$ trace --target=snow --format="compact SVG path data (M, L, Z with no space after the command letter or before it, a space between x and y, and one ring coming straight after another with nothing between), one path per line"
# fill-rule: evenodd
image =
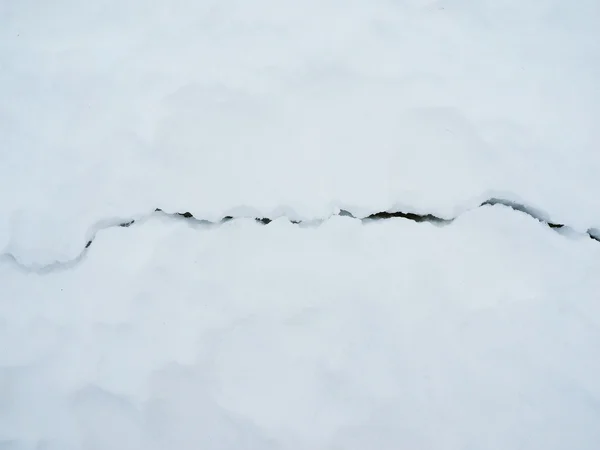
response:
M302 227L281 219L266 226L247 220L235 220L214 228L157 215L129 228L112 228L101 232L83 261L71 269L40 275L21 270L10 264L0 265L0 284L5 292L0 301L0 342L11 343L0 350L1 380L0 433L8 448L112 449L275 448L355 449L374 448L448 449L571 448L595 450L600 443L600 378L598 305L600 246L588 238L560 235L528 216L500 205L473 210L445 228L398 219L362 223L352 218L334 217L318 226Z
M600 224L600 130L600 2L579 0L576 5L555 0L272 0L128 1L22 0L0 2L0 420L0 450L343 449L555 450L600 448ZM455 219L445 225L401 219L358 220L385 210ZM253 219L275 219L265 227ZM193 220L173 213L193 213ZM340 217L341 208L355 217Z
M143 215L159 207L170 212L189 211L205 219L221 218L236 208L254 208L264 217L285 206L297 218L327 217L335 207L366 213L401 207L451 218L493 196L521 202L545 211L554 222L567 223L580 231L600 226L598 128L600 67L597 26L600 10L597 0L579 1L576 7L557 1L417 1L263 0L259 2L175 0L169 3L107 0L94 2L21 0L0 5L0 105L1 191L0 246L29 265L74 259L89 237L90 227L102 220Z

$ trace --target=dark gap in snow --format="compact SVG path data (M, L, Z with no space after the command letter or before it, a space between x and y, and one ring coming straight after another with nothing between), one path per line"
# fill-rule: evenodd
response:
M9 252L0 255L2 257L11 261L24 270L39 273L48 273L53 271L67 269L81 261L92 244L98 232L105 229L117 227L128 228L135 224L143 221L146 217L137 218L120 222L101 222L94 227L94 231L81 252L76 258L66 261L57 261L44 265L33 264L29 265L20 262L16 255ZM451 223L457 218L446 219L430 214L419 214L411 212L397 211L384 211L371 214L365 217L357 217L348 210L340 209L336 216L352 218L363 222L385 220L400 218L420 223L426 222L438 225L446 225ZM503 199L492 198L478 205L479 207L500 205L525 214L539 221L559 233L563 231L562 229L574 231L564 224L551 222L544 213L526 205ZM237 219L252 219L258 223L267 226L278 217L236 217L229 215L215 221L197 218L190 212L182 212L168 213L160 208L156 208L153 213L160 213L171 218L179 218L203 225L219 225ZM288 220L293 224L310 227L320 225L325 219L307 220ZM594 241L600 242L600 228L590 228L585 234Z
M369 221L388 220L394 218L401 218L413 221L419 223L425 222L444 225L452 223L456 218L446 219L430 214L419 214L410 212L396 211L385 211L374 213L362 218L356 216L348 210L340 209L336 215L342 217L348 217L363 221ZM543 212L529 206L505 199L492 198L480 204L479 207L488 206L504 206L525 214L543 223L552 229L558 231L564 228L569 229L563 224L551 222ZM157 208L153 211L159 212L171 217L181 217L187 220L192 220L199 223L209 225L216 225L243 218L228 215L217 221L212 221L204 219L198 219L189 211L184 212L168 213L161 208ZM590 228L586 234L595 241L600 242L600 229ZM322 220L310 221L312 220L290 220L291 224L318 225ZM268 225L275 219L267 217L253 217L255 221L263 225ZM120 227L128 227L134 224L135 220L119 224ZM92 243L93 239L86 244L85 249L89 248Z
M527 205L508 200L496 198L492 198L485 201L479 206L484 206L488 205L491 206L500 205L508 207L512 209L526 214L530 216L543 223L547 224L550 228L557 229L563 228L565 225L563 224L550 222L550 221L546 214L534 208Z
M419 214L411 212L397 211L383 211L371 214L365 217L358 217L349 211L341 208L336 215L342 217L348 217L363 221L367 221L388 220L394 218L401 218L413 221L419 223L425 222L440 225L446 225L452 223L457 217L446 219L430 214ZM509 200L497 198L490 198L479 205L479 207L500 205L528 215L554 230L569 229L565 224L551 222L546 214L539 210L524 204ZM244 217L225 216L220 220L216 221L212 221L196 218L191 212L185 212L167 213L160 208L156 208L154 212L160 212L171 217L175 216L209 225L223 224L235 219L240 219ZM292 224L312 226L310 225L318 225L323 220L289 220ZM591 239L600 242L600 229L591 228L586 233ZM277 218L261 217L252 218L259 224L268 225ZM136 221L135 220L121 224L122 227L128 227ZM92 243L90 241L86 248Z
M420 223L423 222L438 223L450 223L453 219L443 219L433 215L429 214L422 215L413 213L407 213L399 211L394 212L380 212L372 214L364 218L366 220L384 220L397 217L402 218Z
M492 198L482 203L481 206L490 205L490 206L499 205L505 206L520 212L524 213L541 222L544 223L552 229L558 230L564 228L565 228L565 224L551 222L546 214L536 209L526 205L511 201L502 199ZM588 236L592 237L590 233L588 231Z

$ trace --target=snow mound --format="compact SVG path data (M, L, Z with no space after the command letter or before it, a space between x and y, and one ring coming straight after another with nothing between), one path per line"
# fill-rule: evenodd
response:
M256 208L264 217L283 207L306 219L330 215L332 206L347 205L347 210L377 212L403 203L418 212L450 217L491 197L507 198L548 211L553 222L568 223L581 231L600 226L598 127L600 100L597 48L600 8L595 0L579 1L576 7L552 0L483 2L461 1L418 1L262 0L258 2L174 0L167 5L139 0L103 0L92 5L76 0L62 0L49 3L30 1L1 2L0 8L0 177L1 181L0 250L6 247L17 257L43 264L75 258L95 224L108 218L142 215L159 207L171 212L186 210L206 219L220 218L233 208Z
M130 228L111 228L98 235L85 260L68 270L45 274L27 273L0 262L0 342L11 343L0 347L0 440L5 449L111 449L142 450L244 448L254 449L409 448L496 449L527 448L596 450L600 443L599 376L600 335L599 277L600 246L589 238L562 236L524 214L499 206L487 206L468 212L446 227L400 219L362 223L349 217L334 217L317 227L298 227L281 218L264 227L252 220L235 220L211 229L158 216Z

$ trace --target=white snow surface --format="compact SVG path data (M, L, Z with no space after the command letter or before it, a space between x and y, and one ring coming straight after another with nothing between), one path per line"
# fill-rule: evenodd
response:
M0 247L29 266L74 259L89 237L91 227L104 220L141 215L160 207L168 212L189 211L205 219L221 218L233 209L262 216L325 217L337 206L359 213L401 208L451 217L495 195L543 209L554 222L567 223L580 231L600 226L600 129L597 125L600 115L600 3L596 0L578 0L576 4L555 0L218 0L173 0L166 2L139 0L21 0L0 2Z
M83 260L72 268L39 275L6 263L0 264L0 343L0 447L4 449L190 450L195 449L478 449L598 450L600 443L600 276L600 245L579 235L562 236L526 215L499 205L470 211L446 228L399 219L366 223L337 216L316 227L301 227L281 218L266 227L243 218L213 228L157 215L129 228L112 228L101 232Z
M600 441L600 244L584 234L591 228L600 239L600 2L596 0L254 0L0 0L0 450L370 450L599 450ZM368 221L334 215L341 207L359 217L384 210L457 218L444 226L399 219ZM492 197L527 206L543 221L568 225L555 231L534 217L502 205L478 206ZM231 214L233 221L210 225L171 214L178 212L215 222ZM276 219L266 227L253 220L256 216ZM128 229L117 225L136 219Z

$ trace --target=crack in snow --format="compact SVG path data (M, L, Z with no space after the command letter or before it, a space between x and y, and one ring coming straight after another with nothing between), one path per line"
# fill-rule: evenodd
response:
M99 232L107 229L119 227L128 228L135 224L140 223L158 214L175 219L181 219L194 222L199 225L212 226L218 226L232 220L252 219L263 225L268 225L274 220L286 216L280 216L272 218L264 217L232 216L228 215L217 221L196 218L190 211L169 213L157 207L153 212L136 219L127 219L120 221L101 221L91 228L90 237L79 255L71 260L63 261L57 261L43 265L29 265L19 261L18 257L9 251L0 255L0 261L5 260L15 265L22 270L33 273L43 274L72 268L83 260ZM584 233L578 233L569 226L564 224L551 222L546 214L524 204L498 198L490 198L474 208L489 206L502 206L527 215L556 231L570 231L579 235L584 234L596 242L600 242L600 229L590 228ZM448 225L463 214L449 219L445 219L431 214L421 214L399 211L382 211L363 217L358 217L343 208L331 216L347 217L365 222L401 218L420 223L430 223L436 225ZM329 219L325 218L312 220L289 220L292 224L308 226L318 226Z

